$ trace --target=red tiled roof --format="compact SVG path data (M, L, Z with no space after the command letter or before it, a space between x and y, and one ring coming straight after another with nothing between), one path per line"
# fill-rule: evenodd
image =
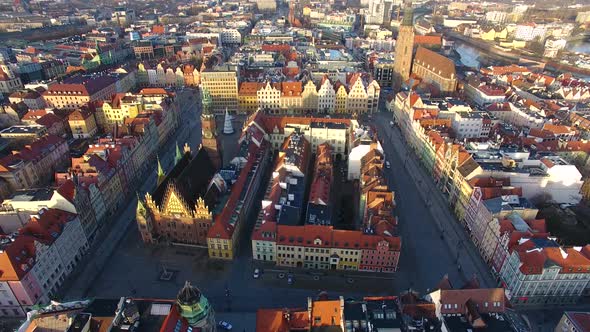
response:
M248 174L253 167L255 160L255 153L252 153L248 159L245 166L240 172L238 179L232 186L230 196L220 215L217 216L215 222L211 228L209 229L207 237L227 239L231 239L236 226L229 223L230 220L234 213L244 187L249 176Z
M252 236L252 240L260 241L269 240L267 241L274 240L275 240L276 236L277 228L277 223L272 221L266 221L261 224L260 227L256 228L253 232ZM270 233L274 234L275 238L270 239L265 237L263 237L263 233Z
M419 46L414 59L414 63L419 63L427 67L430 66L430 70L438 74L443 77L448 78L455 77L456 75L455 65L453 61L439 54L421 46Z
M277 45L271 44L264 44L261 46L261 50L267 52L286 52L290 50L291 48L292 47L288 44L275 44Z
M18 232L13 241L3 246L0 256L0 281L18 281L30 270L35 263L36 248L34 244L35 241L48 245L52 244L62 232L66 223L72 221L77 215L56 209L42 209L37 216L32 217Z
M60 137L53 135L47 135L38 139L17 152L13 151L13 154L0 159L0 172L9 172L12 170L9 166L17 160L30 161L34 161L38 160L46 155L51 151L50 147L65 143L65 140Z
M264 87L264 83L250 82L244 82L240 84L239 95L251 95L255 96L257 95L257 91Z
M313 178L310 191L309 202L319 204L327 205L329 201L331 185L333 179L332 176L332 150L329 144L323 143L317 147L315 164L314 169L314 178Z
M455 289L441 290L440 302L441 304L441 313L446 314L465 314L465 304L470 300L476 303L479 313L502 313L505 309L505 293L504 288L497 288L483 289ZM493 302L499 302L501 306L495 306ZM450 304L450 308L443 305Z
M417 45L442 45L442 36L440 35L415 35L414 38L414 44Z
M76 187L75 183L71 180L66 180L64 183L59 186L56 190L59 194L73 204L75 196L76 192Z
M283 97L284 96L300 96L302 92L302 85L301 81L296 81L298 82L285 82L281 83L281 88Z
M161 88L144 88L140 90L139 94L142 95L168 95L168 93L165 89Z
M258 309L256 315L256 332L288 332L297 329L307 329L310 323L307 310L301 309ZM288 312L290 316L290 320L286 320L286 313Z
M482 84L477 88L485 94L489 96L501 96L505 95L507 89L499 85L493 84Z
M43 95L60 95L66 93L72 93L85 96L90 96L96 93L110 85L115 83L116 79L107 75L102 75L104 76L92 77L74 76L67 79L62 83L53 84L48 87L48 90L43 93Z
M486 108L488 111L495 112L501 111L506 112L510 112L511 110L510 104L507 102L503 102L501 103L493 103Z
M513 73L527 73L531 71L526 67L520 66L513 64L509 66L502 66L482 68L480 70L481 73L489 75L501 75Z
M181 315L179 311L178 304L172 303L171 309L164 321L160 329L160 332L186 332L189 326L188 321L183 317ZM176 323L180 321L180 324Z
M545 257L562 267L560 273L579 273L581 272L590 273L590 260L584 256L576 250L572 248L559 248L552 247L548 248L544 248Z
M541 274L546 263L548 261L561 267L560 273L581 273L579 272L590 273L590 260L573 248L548 247L542 248L536 248L533 241L525 241L518 245L516 245L511 249L518 251L521 263L520 270L523 274Z
M566 312L565 314L567 315L569 319L574 325L576 327L576 331L581 331L585 332L590 331L590 313L588 312Z
M53 113L49 113L44 115L36 121L37 124L45 126L47 128L51 128L54 124L63 122L62 121L62 120L54 114Z
M30 110L23 116L22 120L25 121L35 121L47 114L51 112L43 109L38 109L40 110Z
M328 248L332 246L332 226L310 225L300 226L278 225L277 232L277 244L297 246L322 247L326 247ZM319 245L313 242L319 238Z
M572 129L568 126L560 125L554 125L546 123L543 127L543 130L549 131L555 135L566 134L572 133Z

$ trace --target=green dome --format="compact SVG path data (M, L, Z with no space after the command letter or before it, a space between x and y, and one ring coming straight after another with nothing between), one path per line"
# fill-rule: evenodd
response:
M210 306L207 299L197 288L193 286L187 281L184 286L179 292L177 296L177 302L181 310L180 315L186 319L191 326L199 325L199 322L206 319L210 312Z

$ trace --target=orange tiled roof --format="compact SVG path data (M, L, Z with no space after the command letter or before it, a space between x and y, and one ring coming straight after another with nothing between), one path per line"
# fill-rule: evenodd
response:
M419 46L415 56L414 61L415 62L422 64L427 67L429 64L431 70L444 77L447 78L455 77L456 74L455 65L453 61L439 54L421 46Z
M564 134L568 134L572 132L571 128L569 126L561 125L556 125L545 123L542 130L546 130L556 135Z
M257 95L257 91L263 88L264 87L264 83L250 82L244 82L240 84L239 95L252 95L256 96Z
M165 89L161 88L144 88L140 90L139 94L142 95L168 95L168 93Z
M442 45L442 39L441 35L415 35L414 38L414 44L417 45L422 45L420 44L427 45Z
M258 309L256 315L256 332L289 332L295 329L307 329L309 326L309 318L307 310L301 309ZM291 319L289 322L285 317L288 312Z
M341 322L343 313L341 310L340 300L317 300L312 303L311 313L312 321L312 327L327 326L340 326L342 322Z
M291 96L295 97L296 96L300 96L302 92L302 85L301 81L296 81L298 82L285 82L281 83L281 88L283 97L284 96Z

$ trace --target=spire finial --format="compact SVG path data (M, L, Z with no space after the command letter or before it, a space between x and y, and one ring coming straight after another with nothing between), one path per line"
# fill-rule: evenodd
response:
M157 157L157 184L160 185L163 181L165 179L166 175L161 165L161 163L158 155Z
M176 146L175 159L175 165L182 159L183 155L181 152L180 148L178 144L178 142L176 142Z

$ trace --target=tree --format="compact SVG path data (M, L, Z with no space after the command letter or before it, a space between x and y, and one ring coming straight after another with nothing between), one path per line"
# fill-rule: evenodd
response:
M528 43L528 50L536 55L540 57L542 57L544 52L544 44L539 36L535 40Z
M547 206L553 202L552 195L546 192L542 192L532 197L530 200L535 206L539 208Z

